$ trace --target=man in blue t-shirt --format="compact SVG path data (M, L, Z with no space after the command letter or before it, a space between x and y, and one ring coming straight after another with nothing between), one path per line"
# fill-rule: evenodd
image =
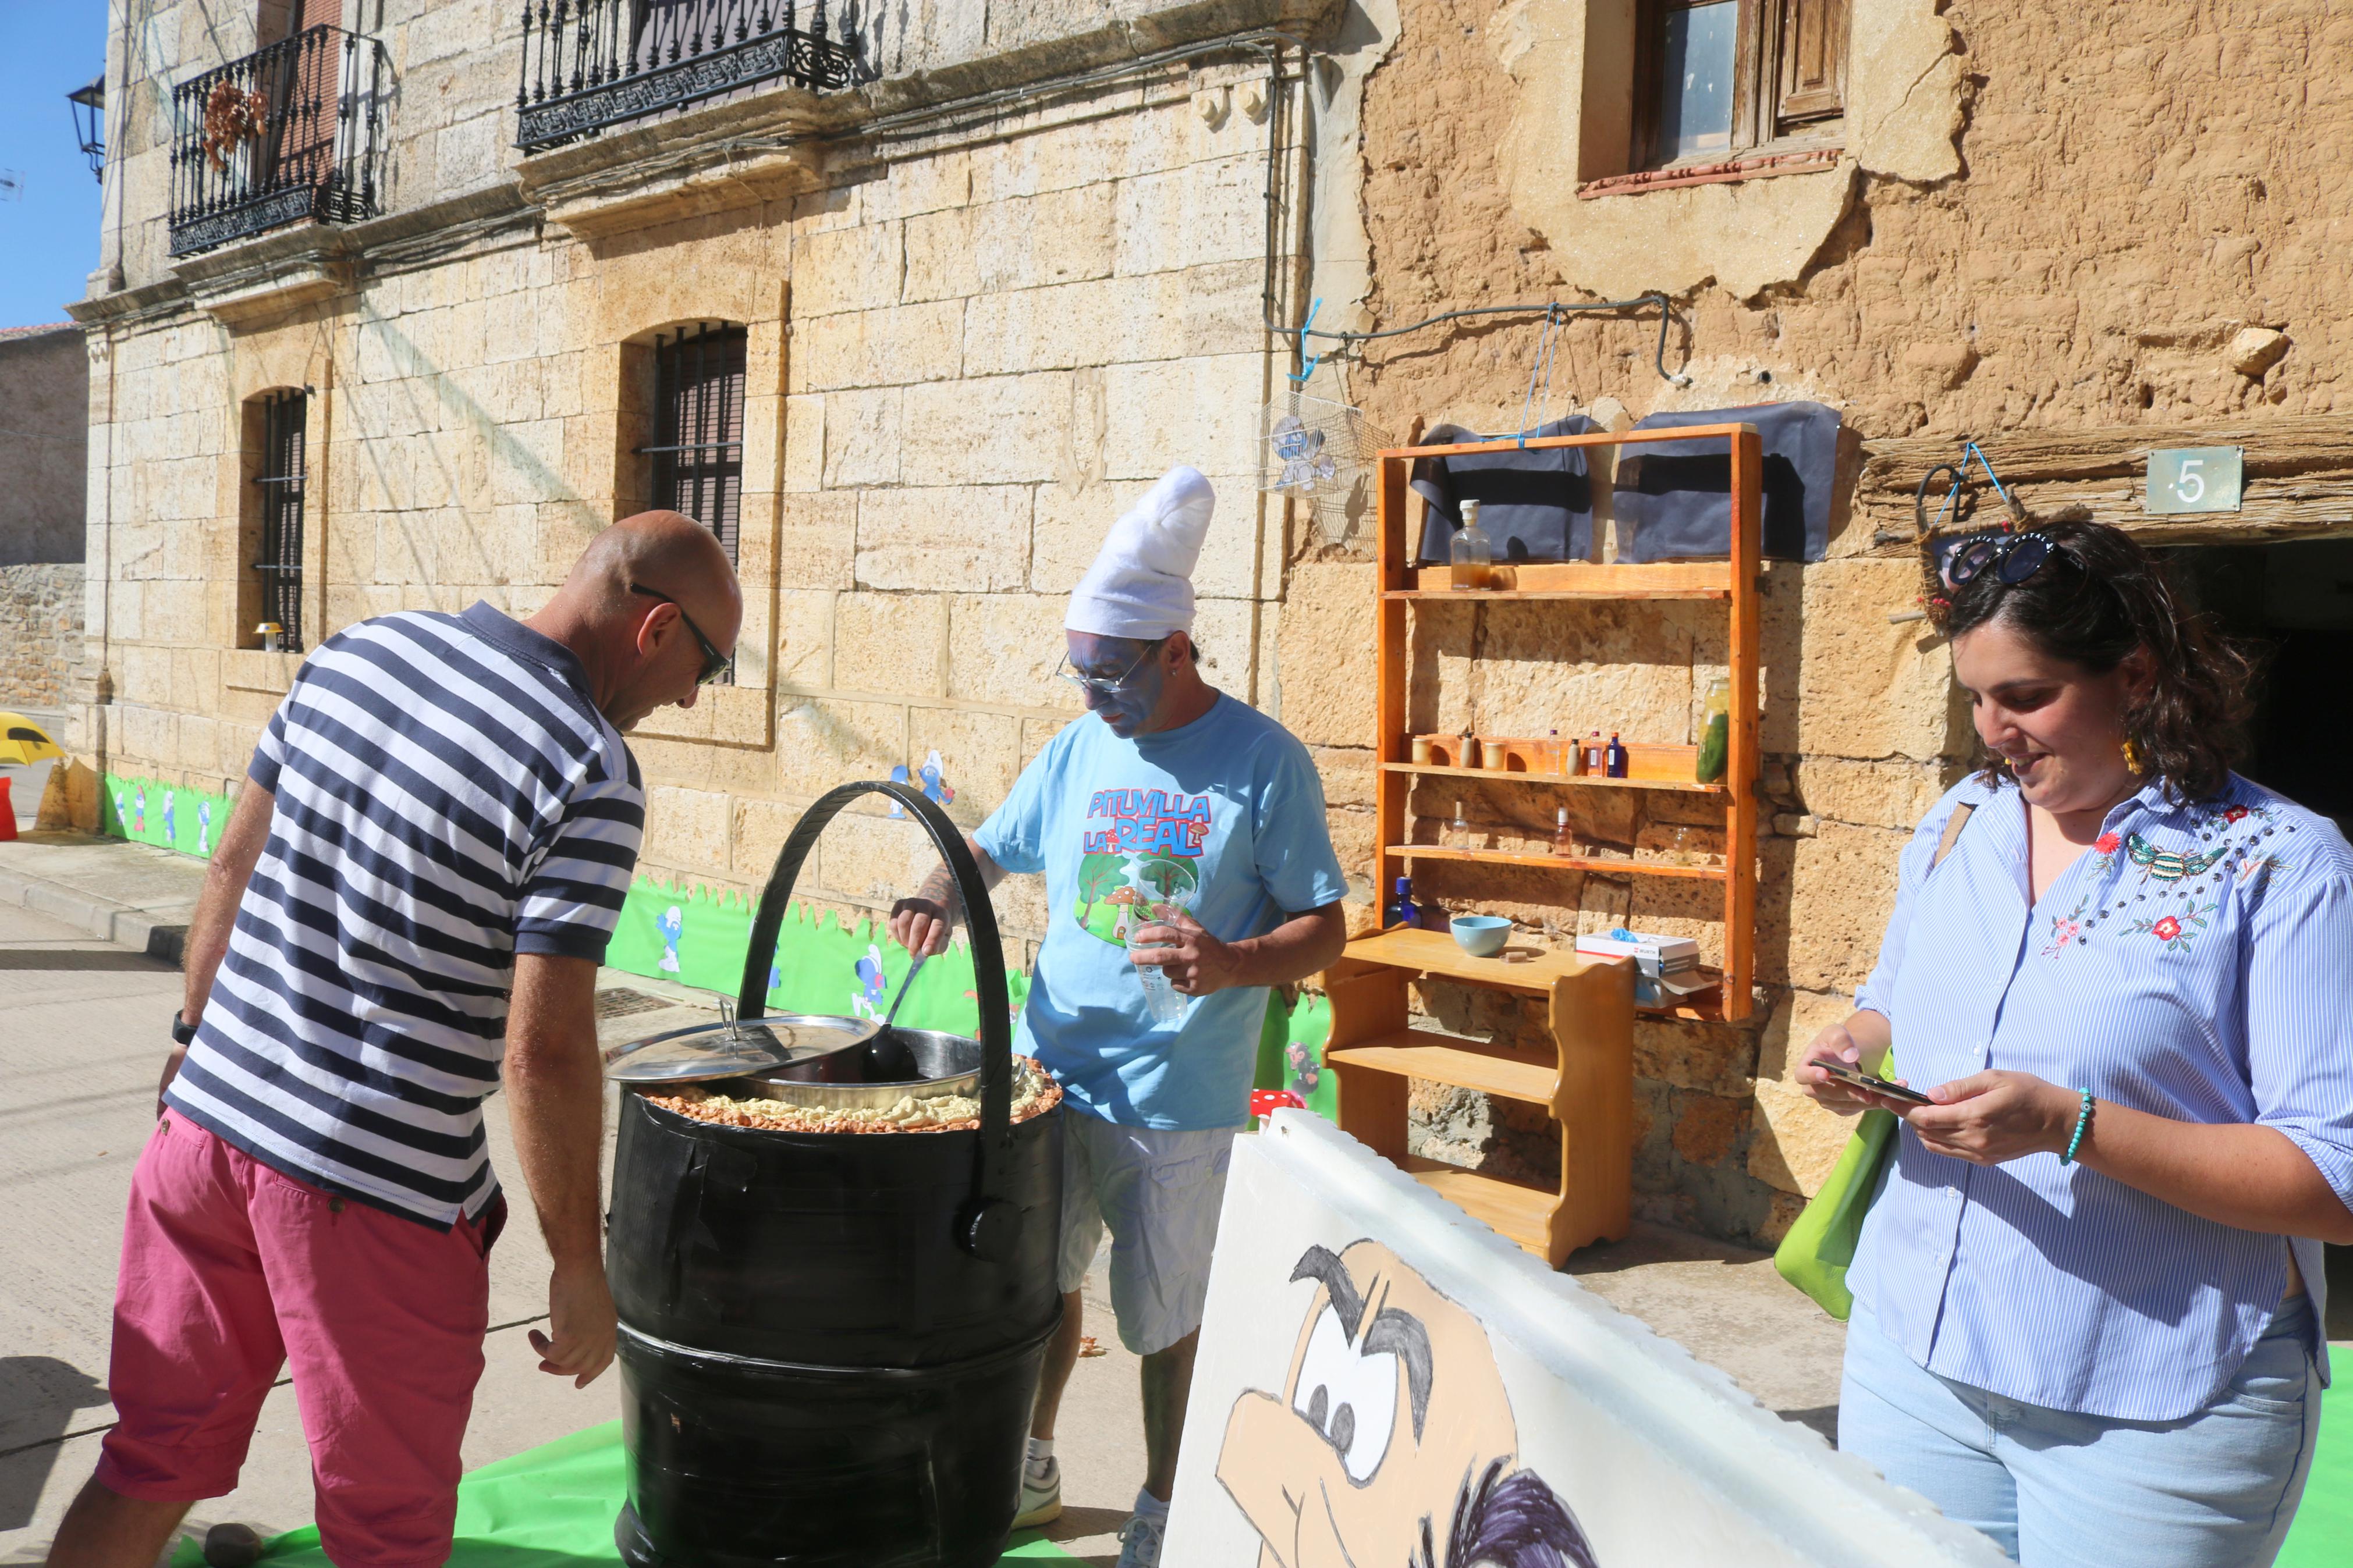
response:
M1039 1394L1018 1523L1042 1522L1060 1514L1060 1476L1051 1444L1059 1401L1081 1348L1081 1284L1107 1224L1112 1235L1111 1294L1123 1342L1141 1356L1148 1475L1123 1538L1122 1568L1153 1568L1166 1517L1231 1142L1244 1121L1268 992L1328 967L1345 946L1344 879L1330 843L1320 780L1303 746L1276 722L1205 683L1189 635L1193 606L1189 578L1213 505L1208 485L1194 469L1176 468L1117 523L1066 617L1066 677L1079 686L1090 713L1058 732L968 843L989 887L1009 873L1044 873L1050 914L1020 1030L1020 1045L1051 1072L1065 1090L1064 1211L1058 1281L1066 1307ZM892 933L913 952L944 946L954 894L944 869L892 912Z

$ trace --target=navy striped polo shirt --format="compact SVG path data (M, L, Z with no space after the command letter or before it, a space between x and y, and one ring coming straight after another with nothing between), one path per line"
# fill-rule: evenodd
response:
M269 837L244 895L198 1033L165 1099L183 1116L284 1173L440 1228L481 1213L499 1192L486 1150L480 1104L499 1081L513 955L528 952L602 961L634 868L643 828L643 786L622 737L592 702L586 672L570 650L480 602L460 616L406 611L362 622L331 637L305 662L256 749L248 777L276 798Z

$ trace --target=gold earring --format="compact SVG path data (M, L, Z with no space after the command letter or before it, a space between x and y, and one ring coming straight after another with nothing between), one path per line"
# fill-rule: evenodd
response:
M2122 743L2122 754L2126 766L2137 776L2145 774L2146 769L2141 752L2133 740L2128 737Z

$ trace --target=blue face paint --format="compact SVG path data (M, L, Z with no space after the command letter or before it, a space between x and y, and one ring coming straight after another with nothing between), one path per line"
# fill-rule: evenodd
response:
M1108 692L1082 685L1082 699L1089 710L1098 715L1123 740L1143 731L1165 692L1166 676L1158 659L1145 655L1158 650L1152 644L1134 639L1072 632L1068 634L1070 663L1076 673L1087 679L1120 681L1117 691Z

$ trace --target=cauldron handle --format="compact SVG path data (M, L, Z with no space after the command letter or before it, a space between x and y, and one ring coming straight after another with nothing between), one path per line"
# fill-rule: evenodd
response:
M1002 948L991 902L960 828L916 788L892 782L869 781L840 784L817 800L798 821L781 850L755 909L737 1004L738 1016L750 1019L766 1012L766 975L774 961L788 901L805 858L833 817L861 794L886 795L922 823L954 878L962 901L973 960L983 1055L980 1083L981 1138L972 1198L957 1216L958 1242L977 1257L997 1262L1009 1253L1018 1207L1004 1195L1010 1141L1011 1031Z

